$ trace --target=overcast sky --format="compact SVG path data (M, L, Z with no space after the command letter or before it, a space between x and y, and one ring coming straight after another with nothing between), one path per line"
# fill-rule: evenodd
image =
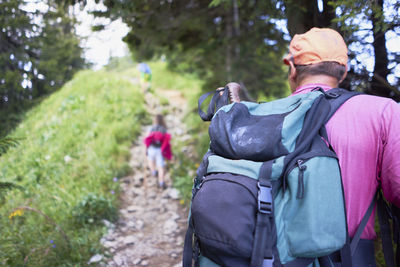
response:
M121 57L128 54L128 49L126 44L121 40L128 32L128 27L120 20L110 23L110 20L106 19L94 18L93 15L89 15L87 11L99 10L103 10L106 8L101 4L97 4L92 0L88 0L87 4L83 10L80 10L78 6L74 10L79 14L77 17L80 22L80 25L76 27L77 34L85 38L82 42L82 46L85 50L85 58L90 62L94 64L92 68L98 69L107 64L110 57ZM103 22L107 24L105 30L98 32L92 32L91 27L96 24L103 23Z

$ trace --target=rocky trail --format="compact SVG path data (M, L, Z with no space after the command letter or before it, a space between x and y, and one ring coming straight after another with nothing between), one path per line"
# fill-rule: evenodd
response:
M144 127L140 136L131 149L131 156L130 165L132 169L132 174L120 179L121 187L121 205L119 221L115 224L108 223L108 233L100 240L110 256L95 255L89 262L101 266L120 267L141 266L169 266L176 267L181 266L182 255L187 216L187 209L180 204L178 190L171 187L172 182L167 170L166 178L167 188L163 190L157 187L157 178L151 176L146 163L145 148L142 142L146 134ZM161 110L167 108L169 112L164 119L173 138L188 138L182 120L186 102L178 91L169 91L163 90L162 95L170 101L168 106L161 107L154 95L150 93L145 94L146 103L151 116L161 112Z

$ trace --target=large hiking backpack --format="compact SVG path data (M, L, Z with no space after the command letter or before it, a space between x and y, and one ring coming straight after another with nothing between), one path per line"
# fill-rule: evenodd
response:
M325 92L319 88L309 93L296 95L262 104L243 102L227 105L228 88L224 88L222 92L215 92L206 114L201 109L201 104L210 93L202 96L199 101L199 113L203 120L212 120L209 129L210 147L199 168L194 182L189 225L185 240L183 267L192 266L192 257L197 266L264 266L306 266L318 260L321 265L332 266L327 256L340 249L342 260L351 262L351 249L347 229L344 199L339 163L335 153L329 144L325 124L341 104L357 93L337 88ZM360 236L364 226L360 226Z

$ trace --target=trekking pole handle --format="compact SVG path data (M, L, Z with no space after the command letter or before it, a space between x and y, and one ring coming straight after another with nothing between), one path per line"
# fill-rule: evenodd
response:
M238 102L242 101L240 99L239 93L241 89L240 85L238 83L234 82L231 82L226 85L227 86L229 90L229 94L230 100L232 103L234 102Z

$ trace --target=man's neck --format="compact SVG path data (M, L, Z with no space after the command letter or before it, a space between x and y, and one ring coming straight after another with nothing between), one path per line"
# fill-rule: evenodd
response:
M338 87L338 83L337 79L330 76L324 75L312 75L314 76L309 76L305 77L302 81L300 81L297 87L299 87L307 84L314 83L325 84L333 88Z

